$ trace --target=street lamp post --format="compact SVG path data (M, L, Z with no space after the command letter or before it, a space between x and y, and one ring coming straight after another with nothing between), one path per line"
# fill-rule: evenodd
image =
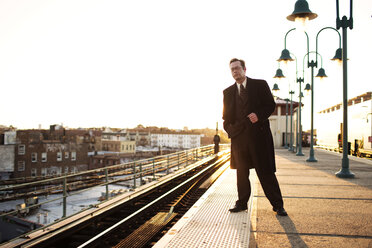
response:
M318 52L309 52L309 38L306 32L305 32L307 39L307 52L304 57L303 62L303 75L304 71L305 59L307 55L307 67L311 69L311 88L307 86L306 90L311 90L311 124L310 143L310 147L309 158L305 161L310 162L317 162L317 161L314 155L314 124L313 126L314 120L314 67L317 67L318 61L317 59L318 55L321 57ZM281 56L278 61L293 61L288 50L285 48L282 52ZM304 80L304 77L302 78L297 77L297 64L296 65L296 79L299 84L299 105L302 105L301 89L301 85ZM318 72L317 77L326 77L324 69L321 67ZM297 156L303 156L302 151L302 143L298 150ZM316 59L310 61L310 53L316 53ZM289 32L296 29L292 29L287 32L285 39L285 45L286 43L286 38ZM302 126L300 134L302 141ZM323 30L327 28L324 28L318 32L318 35ZM299 112L299 118L301 118L301 112ZM321 65L323 64L323 60L321 58ZM301 110L301 106L299 106L299 110ZM301 120L299 125L301 127ZM292 115L292 108L291 113ZM292 151L294 150L289 149ZM291 143L292 145L292 140ZM297 63L297 59L296 62Z
M317 161L314 156L314 148L313 150L314 141L313 136L314 138L313 125L313 121L314 103L314 67L317 67L317 63L312 60L309 64L308 62L308 67L311 67L311 123L310 142L310 147L309 158L305 161L310 162L317 162Z
M353 29L352 6L352 0L350 0L350 16L349 20L346 16L342 16L342 20L340 20L339 15L339 2L340 1L336 0L336 11L337 15L336 24L337 29L342 28L342 44L343 48L342 51L343 52L342 56L343 66L343 150L342 167L340 171L336 173L336 176L342 178L353 178L356 176L349 170L348 147L348 115L347 110L348 106L347 89L347 28Z
M299 83L299 104L297 109L296 132L296 146L295 153L296 151L296 156L304 156L304 154L302 152L302 144L298 141L300 140L302 141L301 114L302 101L303 93L302 95L301 85L304 81L304 78L298 77L298 69L297 58L295 55L296 65L296 82ZM303 75L304 73L304 67L303 69ZM307 35L306 31L305 34Z
M295 142L296 142L294 147L294 151L293 152L297 153L298 149L298 134L299 136L298 129L298 113L299 109L297 106L296 111L296 117L297 115L296 121L296 125L295 129L296 131L295 135L296 137Z
M286 47L286 41L288 34L296 28L292 28L286 33L284 41L284 51L283 49L281 55L278 61L284 61L294 61L293 60L289 51ZM290 92L291 96L291 127L290 146L289 151L294 151L293 149L292 136L292 118L293 112L292 107L293 109L292 103L292 97L293 91ZM296 59L296 79L298 83L299 81L299 97L301 94L301 84L304 80L298 79L297 58ZM297 148L297 144L296 145L296 149L297 153L296 155L300 156L304 155L302 153L302 148L300 149ZM304 32L307 38L307 51L309 51L309 40L308 33ZM302 102L301 104L301 98L300 96L299 103L301 106ZM302 141L302 130L300 133L301 139ZM300 105L298 110L301 111L301 107ZM301 113L299 112L299 116L301 116ZM299 126L301 126L301 122L300 122Z
M308 160L306 161L311 162L317 162L317 161L314 156L314 152L313 145L314 147L313 134L313 120L314 98L314 67L317 67L317 61L314 62L313 60L309 61L309 39L308 35L305 31L304 33L306 34L307 42L307 52L304 58L305 59L307 55L308 60L307 63L307 67L311 67L311 126L310 147L310 155ZM278 60L279 61L293 61L288 50L286 48L286 40L288 33L296 29L294 28L293 28L286 33L285 38L285 49L282 51L281 56ZM299 87L301 87L302 79L299 79ZM302 151L300 152L298 156L301 156ZM293 151L290 146L289 151ZM304 67L305 60L303 61L303 65ZM291 105L292 103L292 95L291 97ZM291 146L292 144L292 137L291 138ZM292 114L292 107L291 109L291 116ZM296 74L296 78L297 80L297 76ZM301 132L301 136L302 138L302 134ZM301 90L300 93L298 94L301 94ZM302 104L302 102L299 103ZM300 100L301 102L301 97ZM292 123L292 118L291 121ZM292 131L291 134L292 135Z
M293 99L292 101L293 97L292 96L295 92L291 90L289 93L290 95L290 144L288 149L289 151L293 151Z
M313 134L314 136L313 129L313 122L314 102L314 67L317 67L318 61L318 55L321 57L321 56L318 52L318 39L319 35L323 30L328 29L332 29L336 31L337 33L339 32L335 29L330 27L325 27L320 30L317 34L316 39L316 45L315 58L316 56L315 63L312 59L310 63L309 60L309 53L314 53L308 51L307 55L308 57L308 67L311 67L311 124L310 145L310 150L309 157L306 162L317 162L316 158L314 156L314 148L313 150L314 143ZM323 62L322 57L321 60L321 68L320 68L316 77L320 77L321 78L326 77L325 71L323 68ZM336 60L338 59L337 55L340 48L336 50L336 54L332 60Z
M285 99L286 103L286 122L285 137L285 141L284 148L287 149L288 149L288 143L287 139L288 133L288 103L289 99L287 98ZM279 68L278 68L274 77L275 78L277 78L279 80L283 78L285 78L281 69ZM272 90L275 91L279 91L279 89L278 84L275 83Z
M295 149L292 149L293 152L296 152L296 156L304 156L304 154L302 154L302 148L299 148L299 144L298 140L300 135L302 141L302 133L301 128L299 133L299 126L301 126L301 101L302 97L303 97L301 89L301 83L304 81L303 78L299 78L298 75L298 69L297 58L294 54L290 53L291 56L292 54L295 58L296 64L296 82L299 83L299 104L297 108L296 130L296 144Z
M296 155L297 157L298 147L298 138L300 137L298 137L300 134L298 131L299 126L298 119L299 121L298 116L298 112L299 108L297 105L297 110L295 111L297 111L296 115L297 113L296 126L296 147L295 152L296 150Z
M301 85L304 81L304 78L299 77L298 79L297 77L297 81L299 84L299 95L298 118L298 124L299 122L298 129L299 134L298 143L298 147L296 156L304 156L304 154L302 152L302 130L301 117L302 99L303 95L301 89Z
M288 149L288 142L287 138L288 134L288 105L289 99L287 98L285 99L286 103L286 122L285 137L285 144L284 148L287 149Z
M310 162L317 162L317 161L314 155L314 129L313 125L314 119L314 67L317 67L318 61L317 59L318 55L321 57L321 66L323 62L322 58L318 52L317 51L315 52L308 52L304 57L304 62L307 55L308 59L308 68L311 67L311 87L310 85L311 93L311 124L310 141L310 145L309 158L305 161ZM325 70L321 67L318 72L317 77L326 77ZM309 62L309 57L310 53L315 53L316 59ZM323 29L318 32L318 34L323 30ZM309 89L308 86L307 89Z
M311 123L310 146L310 154L307 160L309 162L317 162L314 156L314 151L313 147L314 143L313 136L314 135L313 128L313 122L314 100L314 67L317 67L318 49L318 36L321 31L330 27L320 29L316 37L316 44L315 61L312 59L310 63L309 52L309 40L308 36L306 32L305 33L307 37L307 52L308 60L307 67L310 68L311 66ZM295 5L295 9L292 14L287 17L288 20L293 21L297 19L306 19L311 20L317 17L317 15L311 12L309 8L308 4L306 0L298 0ZM343 22L339 21L339 17L337 20L337 27L339 28L340 26L344 27L349 25L350 23L352 28L352 21L344 21L348 19L343 16ZM321 66L317 76L321 77L325 76L324 70ZM340 49L336 50L336 56L332 59L335 59ZM338 14L338 0L336 0L337 4L337 16ZM345 160L348 164L347 156ZM345 61L346 56L342 59ZM345 70L344 72L344 78L345 76ZM347 27L342 29L345 30ZM347 106L347 99L346 104ZM344 89L345 92L345 86ZM345 124L344 127L345 130Z

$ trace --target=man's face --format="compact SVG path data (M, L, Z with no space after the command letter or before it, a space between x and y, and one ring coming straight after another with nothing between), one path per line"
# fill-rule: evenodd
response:
M232 62L230 65L231 72L233 77L237 82L242 83L245 79L245 77L246 69L242 67L241 63L238 61L234 61L236 62Z

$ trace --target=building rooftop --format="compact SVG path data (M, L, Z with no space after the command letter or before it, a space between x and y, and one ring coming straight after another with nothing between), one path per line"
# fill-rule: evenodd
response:
M287 101L284 99L277 97L276 97L275 101L276 105L282 106L280 105L286 105ZM299 105L299 102L293 101L292 102L295 108L296 107ZM288 100L289 105L291 101L288 99Z
M370 100L371 100L372 94L372 92L367 92L365 93L360 95L356 97L352 98L348 100L348 106L349 106L363 102ZM317 113L327 113L332 112L341 108L342 104L343 103L340 103L335 105L320 111Z

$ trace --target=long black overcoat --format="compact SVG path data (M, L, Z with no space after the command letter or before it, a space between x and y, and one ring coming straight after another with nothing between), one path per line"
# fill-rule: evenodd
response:
M267 82L263 80L252 79L247 77L247 82L246 86L248 97L246 104L244 105L244 109L246 116L252 112L256 114L259 121L253 124L248 118L248 117L241 121L236 121L236 94L238 94L236 83L227 88L223 92L223 126L228 135L231 140L231 168L235 169L239 166L248 166L247 164L242 165L239 158L237 160L237 152L243 152L248 147L255 148L251 159L255 168L263 173L268 173L276 171L273 140L271 132L268 118L274 111L276 105Z

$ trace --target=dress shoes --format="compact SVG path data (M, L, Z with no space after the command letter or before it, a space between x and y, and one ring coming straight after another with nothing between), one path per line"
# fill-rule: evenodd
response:
M279 208L275 208L274 206L273 211L275 211L278 215L283 216L287 216L288 215L284 208L283 207Z
M235 207L228 210L233 213L244 211L247 210L247 205L242 206L242 205L237 204L234 206Z

